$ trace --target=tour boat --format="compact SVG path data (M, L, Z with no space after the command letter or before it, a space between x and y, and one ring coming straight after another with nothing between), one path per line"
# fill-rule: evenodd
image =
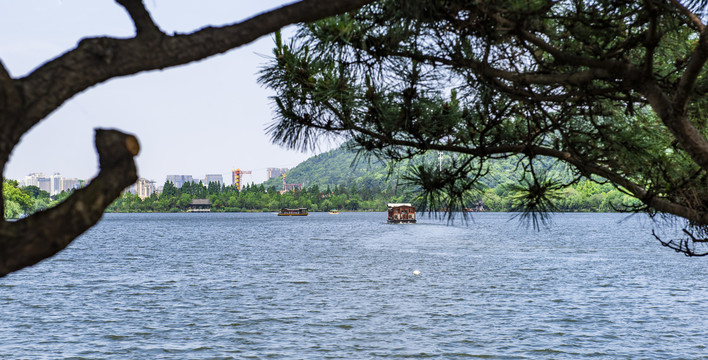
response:
M409 203L388 203L388 223L416 223L415 208Z
M329 214L339 214L339 211L337 209L333 209L329 211Z
M280 212L276 215L281 216L308 216L308 209L306 208L296 208L294 209L282 208Z

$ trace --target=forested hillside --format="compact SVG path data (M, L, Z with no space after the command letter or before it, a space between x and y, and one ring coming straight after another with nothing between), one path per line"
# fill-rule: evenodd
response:
M343 185L349 187L353 185L357 187L377 188L385 188L388 182L386 164L375 159L357 158L354 152L348 151L345 144L339 148L314 156L301 163L286 173L286 183L299 183L306 187L317 184L321 187ZM282 189L282 178L273 179L264 182L265 187L274 186L278 189Z
M405 179L406 172L411 168L425 164L434 168L437 164L442 170L451 160L450 155L443 153L440 158L438 152L431 152L400 164L389 173L389 168L385 163L371 159L357 159L353 152L342 147L310 158L289 171L286 175L286 183L300 183L306 188L317 184L321 190L324 187L344 186L352 192L363 191L370 193L394 194L405 201L416 202L417 188L409 184ZM487 211L514 211L519 197L515 188L521 181L524 172L516 157L486 162L490 171L481 178L478 192L470 194L469 199L470 204L482 203ZM639 203L609 183L582 180L573 184L568 188L554 194L555 206L558 211L607 211L630 210ZM548 176L560 181L571 182L573 178L566 168L553 159L538 160L543 167ZM282 188L282 178L266 181L266 187Z
M390 174L387 164L374 158L368 159L362 157L357 158L355 152L348 150L345 146L311 157L287 172L285 181L289 184L301 184L305 187L317 184L321 187L342 185L347 187L391 189L395 187L406 188L407 183L404 179L409 167L425 164L443 168L450 162L450 156L444 153L440 159L438 152L432 152L398 164ZM481 182L484 188L495 188L501 185L518 182L521 178L522 172L518 166L516 158L489 161L489 173L481 178ZM562 180L570 181L571 177L566 173L566 169L562 167L555 161L549 159L542 164L557 177ZM282 190L282 177L267 180L263 185L267 188L272 186Z

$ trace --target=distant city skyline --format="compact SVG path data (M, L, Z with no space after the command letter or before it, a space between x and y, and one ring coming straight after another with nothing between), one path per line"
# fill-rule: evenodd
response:
M12 180L17 180L19 185L24 187L29 186L35 186L53 196L62 192L80 188L87 183L86 179L82 179L63 176L61 173L54 173L50 175L40 172L35 172L27 175L22 178Z
M155 187L162 187L167 180L171 181L179 187L185 182L192 181L197 183L201 181L206 185L211 181L215 182L219 182L227 186L231 185L231 170L228 175L214 172L202 175L202 176L191 174L184 172L176 174L169 174L157 179L141 176L139 177L155 182ZM26 183L28 178L37 177L44 177L48 178L59 175L62 177L69 179L90 181L92 177L85 178L81 177L64 176L63 172L32 171L32 172L23 176L15 178L7 177L9 179L18 181L21 186L32 185L38 186L33 183ZM255 173L243 175L246 184L254 183L259 184L275 176L268 177L273 168L266 168L261 175ZM264 178L260 181L252 181L252 176ZM184 176L184 179L176 180L173 176ZM279 168L276 170L289 170L286 168ZM282 172L277 173L282 175Z

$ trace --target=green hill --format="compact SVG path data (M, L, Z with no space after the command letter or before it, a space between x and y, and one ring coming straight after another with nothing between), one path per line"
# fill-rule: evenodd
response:
M407 162L399 164L390 177L388 166L384 162L373 159L368 159L357 158L355 152L347 148L345 144L339 148L311 157L288 171L286 175L286 182L290 184L297 183L307 187L317 184L320 188L339 186L362 188L377 188L381 189L390 188L400 183L399 175L406 173ZM489 161L490 173L481 181L488 187L493 188L500 184L518 181L520 172L516 165L516 159ZM425 162L429 164L437 163L437 152L431 152L430 154L416 158L413 163ZM268 179L264 184L266 188L273 186L278 189L282 188L282 178Z
M369 197L375 194L386 194L388 200L412 201L416 195L416 188L406 184L399 176L405 174L409 163L400 163L390 177L388 166L380 161L357 158L356 154L345 146L310 158L286 173L287 184L300 183L305 188L317 185L320 189L342 187ZM560 211L612 211L617 208L636 205L637 201L628 196L608 183L604 184L582 179L558 193L556 205ZM519 184L524 169L516 157L501 160L487 161L489 172L481 181L483 185L479 197L487 209L498 211L514 211L515 190L508 184ZM547 171L551 178L567 183L574 178L563 164L547 159L537 159L536 168L540 167ZM433 166L438 160L437 152L430 153L410 160L412 164L425 163ZM272 186L278 189L282 189L282 178L275 178L263 183L267 189ZM451 155L443 154L443 166L445 166L445 158Z
M299 164L294 168L288 171L285 179L288 184L299 183L306 187L317 185L322 188L327 187L344 186L348 187L355 186L359 188L365 187L370 188L385 188L387 183L387 167L385 163L375 160L357 159L356 154L344 145L342 147L314 156ZM273 186L278 189L282 188L282 177L267 180L264 184L266 188Z

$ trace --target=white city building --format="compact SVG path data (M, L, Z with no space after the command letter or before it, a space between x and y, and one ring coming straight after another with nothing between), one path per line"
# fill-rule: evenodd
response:
M222 174L206 174L204 180L203 185L208 186L210 182L214 182L219 184L221 187L224 183Z
M56 195L62 192L80 188L82 185L82 181L76 178L64 178L61 174L57 173L47 177L44 173L31 173L18 182L22 186L36 186L41 190L48 192L52 196Z
M166 177L166 181L172 182L175 187L180 188L181 188L184 183L189 182L193 182L193 178L192 175L167 175Z

